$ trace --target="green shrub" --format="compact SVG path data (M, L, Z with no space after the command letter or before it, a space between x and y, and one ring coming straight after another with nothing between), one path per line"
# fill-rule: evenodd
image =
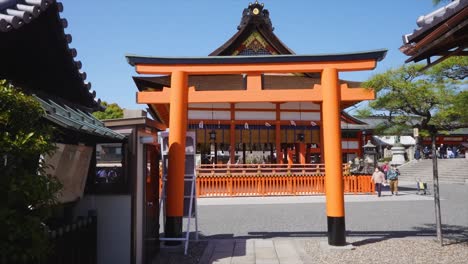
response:
M0 227L0 256L16 256L23 259L39 259L47 253L49 246L44 222L50 214L52 208L56 203L56 194L62 186L57 179L45 174L44 170L46 166L42 157L53 152L54 146L51 140L52 132L49 124L42 119L45 113L40 104L32 97L25 94L0 79Z

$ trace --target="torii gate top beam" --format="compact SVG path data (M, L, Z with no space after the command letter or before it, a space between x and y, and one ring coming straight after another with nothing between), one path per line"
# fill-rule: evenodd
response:
M334 69L338 72L343 71L373 70L378 62L386 56L386 49L357 53L320 55L279 55L257 56L219 56L197 57L149 57L130 55L126 56L129 63L136 68L137 72L141 74L172 74L176 72L182 72L187 75L210 74L214 75L225 74L247 74L247 89L236 91L225 90L207 91L198 91L191 87L188 92L188 103L247 102L274 102L297 101L322 102L322 88L320 84L308 89L279 89L271 90L262 88L261 73L288 73L321 72L325 69ZM146 91L137 93L137 102L151 104L169 104L171 90L167 86L161 91ZM371 100L375 98L373 91L360 88L349 88L344 83L341 87L341 101Z
M376 62L381 60L385 57L387 50L377 50L369 52L316 55L278 55L256 56L218 56L196 57L150 57L131 55L127 55L126 57L129 64L136 67L136 71L141 74L170 74L176 71L181 71L189 74L236 74L257 72L274 73L320 72L325 68L334 68L341 71L373 70L376 66Z

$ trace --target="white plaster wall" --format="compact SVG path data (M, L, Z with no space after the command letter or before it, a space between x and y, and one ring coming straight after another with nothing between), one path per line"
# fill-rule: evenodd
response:
M89 210L95 210L97 213L97 264L103 264L111 263L116 264L129 264L131 252L131 195L85 195L77 204L75 211L75 216L87 216Z
M258 102L260 103L236 103L235 106L236 109L276 109L276 104L270 103L262 103Z
M241 111L237 112L236 111L235 116L236 120L275 120L276 118L276 114L275 112L271 112L249 111L245 111L239 112Z
M212 111L194 110L189 110L188 113L188 119L193 119L212 120L210 119L217 120L230 120L230 111Z
M280 105L281 110L282 109L297 110L301 109L304 110L320 110L320 104L318 104L310 102L300 102L302 103L296 102L288 102Z
M320 121L320 113L318 112L301 112L303 113L295 112L281 112L280 116L281 118L281 120L292 120L296 121L300 120L305 121L313 120L314 121Z
M353 141L342 141L342 149L357 149L359 148L358 143L359 142Z

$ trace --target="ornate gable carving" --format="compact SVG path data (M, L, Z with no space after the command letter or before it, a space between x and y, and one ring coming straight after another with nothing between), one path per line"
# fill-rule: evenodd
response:
M242 56L255 55L273 55L278 54L272 46L263 38L259 32L255 31L253 31L251 35L233 52L232 56L236 56L238 55Z

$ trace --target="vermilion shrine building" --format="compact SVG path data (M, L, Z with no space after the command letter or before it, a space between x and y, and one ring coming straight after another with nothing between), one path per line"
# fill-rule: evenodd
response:
M251 102L241 94L241 100L232 99L228 102L188 102L188 130L196 131L197 150L201 155L201 164L218 163L281 163L323 163L323 117L321 102L310 97L301 101L288 99L288 95L295 93L299 89L307 89L314 92L314 85L320 85L320 73L316 72L272 73L266 72L256 77L263 90L275 90L282 89L284 100L269 102ZM237 32L224 44L208 56L247 56L294 55L293 51L286 46L274 33L268 10L263 9L263 5L256 2L245 9ZM362 147L372 134L364 132L367 125L347 114L344 109L366 99L373 99L373 92L369 91L365 97L357 98L349 98L340 105L340 116L342 135L343 163L362 156ZM198 91L241 91L246 89L250 76L243 74L222 74L214 75L194 74L188 76L188 85ZM149 102L146 92L159 91L171 86L170 76L133 77L139 90L138 101L149 105L150 111L157 120L168 126L170 107L167 102ZM359 82L339 80L340 85L353 91L360 86ZM221 99L225 95L220 93ZM212 99L214 94L209 94Z

